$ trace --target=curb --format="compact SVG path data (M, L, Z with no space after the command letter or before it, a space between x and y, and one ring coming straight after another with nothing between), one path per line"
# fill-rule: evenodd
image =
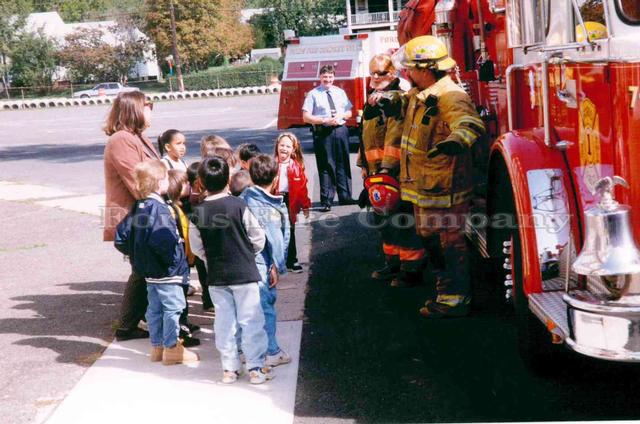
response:
M148 100L155 101L164 101L196 99L214 97L240 96L245 95L275 94L280 92L280 84L275 85L202 90L198 90L179 92L147 93L146 96ZM31 109L60 108L78 106L89 106L111 104L116 96L99 96L101 97L81 98L46 98L26 100L18 100L0 101L0 111Z

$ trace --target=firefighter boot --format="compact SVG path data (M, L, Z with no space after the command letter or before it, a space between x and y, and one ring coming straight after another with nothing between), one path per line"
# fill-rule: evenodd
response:
M437 296L436 300L427 300L424 306L419 311L421 315L427 318L434 319L453 317L462 317L468 315L469 309L470 297L461 295L446 295L442 294Z
M422 284L422 273L418 271L412 272L402 271L390 282L390 286L396 288L404 288L415 287Z
M445 269L438 278L436 284L437 298L433 300L428 300L419 312L423 316L429 318L460 317L468 314L471 297L468 257L465 240L462 232L451 231L442 235L444 241L443 246L443 253L445 265Z
M386 263L384 267L380 269L376 270L371 274L371 278L377 280L387 281L392 279L397 276L400 271L400 263L399 256L386 255Z
M414 287L422 284L421 261L402 261L401 266L401 271L396 277L392 279L390 286L396 288L401 288Z

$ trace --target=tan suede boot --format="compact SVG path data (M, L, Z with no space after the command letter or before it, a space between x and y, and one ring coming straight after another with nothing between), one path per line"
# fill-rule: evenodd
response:
M174 347L164 349L162 357L162 361L163 365L172 365L182 363L196 362L200 359L197 353L190 351L183 347L179 341Z
M150 355L150 361L153 362L158 362L162 361L163 357L163 352L164 350L162 346L158 346L160 347L152 347Z

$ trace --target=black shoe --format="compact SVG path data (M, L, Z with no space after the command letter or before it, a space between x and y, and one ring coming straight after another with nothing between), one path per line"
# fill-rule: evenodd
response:
M190 337L192 336L190 328L186 325L180 325L179 337L181 338Z
M352 199L347 199L339 201L339 205L342 206L358 204L358 200Z
M295 264L287 266L288 271L292 272L293 273L302 273L303 271L303 267L297 263L295 263Z
M123 341L135 339L149 338L149 332L138 328L131 330L117 329L115 332L115 337L117 341Z
M331 205L327 204L321 205L320 212L330 212L331 210Z
M200 326L197 326L199 325L189 323L187 325L191 333L194 333L200 330Z
M199 346L201 341L197 338L189 336L184 336L186 337L181 337L183 346L188 348L189 347Z

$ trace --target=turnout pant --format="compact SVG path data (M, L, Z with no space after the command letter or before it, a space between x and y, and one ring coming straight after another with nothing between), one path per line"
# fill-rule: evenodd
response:
M413 206L410 202L401 201L397 211L388 216L384 216L374 215L374 222L381 234L383 250L388 262L391 263L400 263L402 271L415 272L420 269L425 254L425 250L420 236L416 233L416 229L414 221Z
M321 193L320 194L322 205L330 205L337 191L339 202L351 201L351 176L349 154L349 143L348 130L346 126L342 125L337 127L318 127L313 133L313 142L320 182Z
M414 212L416 220L416 229L418 234L425 239L435 236L439 237L445 268L440 274L436 287L438 295L453 295L470 296L470 282L468 252L464 233L465 221L469 211L469 206L467 202L453 207L441 209L431 208L421 208L414 205Z

